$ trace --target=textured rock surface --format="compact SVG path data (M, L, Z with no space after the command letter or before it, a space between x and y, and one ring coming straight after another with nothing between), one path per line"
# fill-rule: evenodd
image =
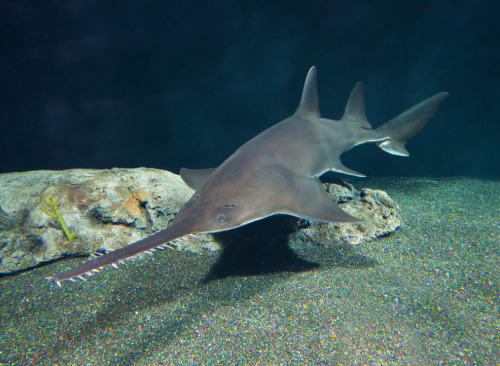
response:
M166 227L193 191L183 183L179 176L167 171L143 168L131 169L44 171L0 174L0 273L10 273L69 255L86 255L98 251L104 252L117 249L136 241ZM329 224L311 223L301 220L296 229L289 237L291 247L306 245L358 244L392 232L400 225L397 205L385 192L365 189L358 193L351 185L324 184L329 193L346 212L366 220L359 224ZM59 223L45 214L41 209L45 205L44 198L57 198L59 209L69 230L77 234L76 240L68 241L63 232ZM220 248L211 234L189 239L178 248L198 252L204 249L215 250Z

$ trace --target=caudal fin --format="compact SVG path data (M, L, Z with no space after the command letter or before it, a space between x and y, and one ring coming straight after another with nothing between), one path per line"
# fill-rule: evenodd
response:
M410 108L376 129L374 130L389 139L376 143L383 150L393 155L406 156L410 156L405 147L406 142L411 138L416 135L419 130L424 127L428 120L432 117L440 103L450 94L446 92L441 92L425 100Z

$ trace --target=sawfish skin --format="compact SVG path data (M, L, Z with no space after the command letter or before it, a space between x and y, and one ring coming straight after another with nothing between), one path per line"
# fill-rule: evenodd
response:
M372 129L365 115L362 83L357 83L350 94L343 117L337 121L320 117L318 102L316 68L312 67L307 76L299 106L293 115L268 129L243 145L216 168L195 170L181 169L181 177L195 192L182 208L169 227L130 245L83 263L78 266L47 278L59 286L63 280L85 279L82 275L91 275L107 265L114 265L141 252L149 252L155 249L176 248L175 241L193 233L213 233L234 229L272 215L285 214L316 221L345 223L362 221L341 210L328 196L319 179L321 175L329 171L364 177L364 175L345 167L340 160L341 154L363 143L374 142L383 150L394 155L409 156L404 144L419 131L432 116L441 102L449 95L445 92L439 93L417 104L376 129Z

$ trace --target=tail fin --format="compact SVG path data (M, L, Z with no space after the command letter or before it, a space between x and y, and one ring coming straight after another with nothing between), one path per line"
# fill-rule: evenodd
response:
M376 129L380 134L388 137L389 139L376 143L383 150L393 155L406 156L410 156L405 147L406 142L411 138L416 135L418 131L422 128L433 115L439 105L450 93L445 92L441 92L425 100L410 108Z

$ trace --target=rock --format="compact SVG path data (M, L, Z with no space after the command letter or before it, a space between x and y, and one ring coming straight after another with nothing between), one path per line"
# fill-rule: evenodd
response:
M166 171L141 168L135 169L43 171L4 174L0 175L0 273L9 273L69 255L88 255L94 252L105 252L117 249L147 236L153 232L166 227L193 191L183 183L179 176ZM69 241L63 232L59 223L42 211L41 207L47 207L44 198L56 198L61 215L69 230L77 234L76 239ZM213 250L213 243L193 239L182 245L193 251L199 250L205 246Z
M178 175L166 171L145 168L129 169L114 169L109 170L88 170L78 169L62 171L37 171L0 174L0 273L6 274L35 266L42 262L53 260L71 255L88 255L95 252L107 252L130 244L166 227L194 191L186 186ZM365 189L358 193L351 185L325 184L325 188L343 210L366 221L360 224L330 224L312 223L302 220L290 237L290 246L317 245L329 245L329 243L358 244L392 232L400 225L397 204L384 192ZM221 249L210 233L191 238L184 243L179 243L179 249L197 252ZM76 239L68 240L59 221L48 216L41 208L47 208L46 198L55 198L62 217L69 231L76 233Z

